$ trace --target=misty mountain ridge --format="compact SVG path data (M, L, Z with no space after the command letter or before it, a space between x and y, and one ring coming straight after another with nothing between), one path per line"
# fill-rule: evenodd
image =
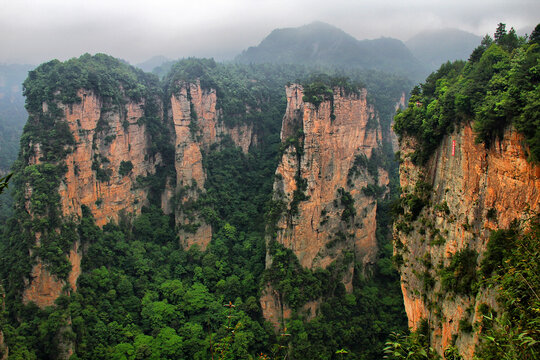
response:
M160 66L164 63L172 61L170 59L162 55L156 55L142 62L133 65L141 69L146 72L152 72L155 68Z
M428 30L422 31L405 42L405 44L416 58L417 58L427 65L431 71L438 69L440 65L448 61L462 60L466 60L474 49L480 44L482 37L462 30L451 28L446 29Z
M332 65L347 68L373 69L403 75L418 80L427 75L428 71L425 65L415 58L402 41L391 38L382 38L371 40L358 40L337 27L319 21L295 28L275 29L255 47L250 47L235 58L236 63L289 63L315 65Z

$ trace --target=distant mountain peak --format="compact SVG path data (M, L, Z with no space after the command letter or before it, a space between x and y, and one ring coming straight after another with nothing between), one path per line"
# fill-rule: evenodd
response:
M433 70L437 69L443 63L460 59L465 60L476 46L480 45L481 37L471 33L455 28L446 28L442 29L424 30L407 40L405 44L415 56L429 66Z
M479 36L463 30L455 28L451 28L447 27L448 28L430 29L425 29L413 36L408 40L405 42L409 42L412 41L417 38L424 37L428 37L440 35L445 35L449 34L456 35L463 35L469 37L479 37Z
M302 28L306 29L313 28L311 29L331 30L337 31L345 33L343 30L335 26L322 21L317 20L299 27L299 29L303 29Z
M150 72L157 67L162 65L164 63L170 61L169 59L162 55L156 55L143 62L136 64L135 66L147 72Z
M297 27L275 29L261 41L259 45L246 49L234 59L241 63L282 63L336 66L344 68L373 69L404 75L417 80L428 74L422 63L416 59L405 45L399 40L391 38L383 38L372 40L358 40L341 29L321 21L315 21L308 24Z
M336 31L336 30L344 33L345 32L341 29L335 26L322 21L316 20L316 21L296 27L291 27L277 28L272 31L272 32L284 30L317 30Z

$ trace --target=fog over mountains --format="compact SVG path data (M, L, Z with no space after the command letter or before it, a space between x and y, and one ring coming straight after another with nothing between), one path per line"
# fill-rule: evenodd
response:
M412 53L432 70L437 68L443 63L447 61L451 61L463 59L467 59L472 50L479 45L481 41L481 37L458 29L443 29L441 30L423 31L405 42L405 44Z
M416 81L420 81L446 61L465 60L474 48L480 44L481 37L459 29L425 30L405 42L394 38L382 37L375 39L357 39L339 28L320 21L297 27L273 29L258 45L249 47L236 56L233 61L246 64L255 63L301 64L315 66L337 66L346 69L378 70L402 75ZM173 61L160 54L135 65L148 72L168 62L167 69ZM160 68L157 73L162 73L164 69Z
M402 74L408 74L415 79L424 76L426 72L424 67L412 54L400 40L389 38L381 38L373 40L359 40L339 29L331 25L321 22L316 22L296 28L275 29L256 47L251 47L241 53L235 60L242 63L291 63L317 65L335 65L347 68L375 69Z

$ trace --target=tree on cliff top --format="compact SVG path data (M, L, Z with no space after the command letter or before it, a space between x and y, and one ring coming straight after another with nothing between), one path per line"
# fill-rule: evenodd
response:
M411 94L408 108L396 114L394 129L399 136L406 134L415 137L418 142L418 147L413 156L415 163L425 163L442 140L445 135L453 131L455 124L472 121L476 137L476 141L490 147L497 139L501 139L507 126L511 124L524 136L529 149L528 159L533 162L540 162L540 81L539 72L540 46L537 42L537 36L535 31L527 43L525 37L517 37L513 29L506 33L505 24L498 24L494 42L488 37L483 40L481 45L475 49L467 63L459 62L443 64L439 70L431 74L421 86L421 93Z

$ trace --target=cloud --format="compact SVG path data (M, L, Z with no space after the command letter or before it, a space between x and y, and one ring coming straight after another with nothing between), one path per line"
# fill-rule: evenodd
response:
M537 0L469 0L439 1L417 0L398 1L394 0L367 1L363 0L299 0L295 1L277 0L176 0L132 0L128 1L118 0L46 0L0 0L0 46L3 50L0 56L0 62L27 62L38 63L54 58L65 59L86 53L104 52L136 63L158 54L173 58L192 56L215 56L219 58L231 57L249 46L257 45L273 28L295 27L317 20L324 21L341 28L359 39L387 36L405 40L426 28L455 27L478 34L492 33L499 21L518 28L536 25L540 4Z

